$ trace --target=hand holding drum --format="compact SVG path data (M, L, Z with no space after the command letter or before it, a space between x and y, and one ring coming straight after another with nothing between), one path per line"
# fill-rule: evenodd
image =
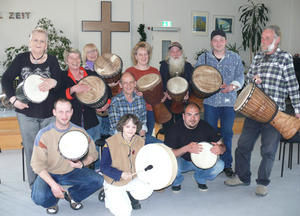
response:
M213 145L207 142L201 142L196 145L198 145L202 147L201 151L198 153L191 153L191 158L193 163L198 167L202 169L208 169L212 167L216 164L218 156L214 153L212 151Z

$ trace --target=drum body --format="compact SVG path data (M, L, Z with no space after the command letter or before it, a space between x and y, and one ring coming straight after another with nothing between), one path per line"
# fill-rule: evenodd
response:
M30 75L22 82L17 86L16 91L16 98L22 102L25 103L30 103L28 102L36 103L40 103L46 100L48 96L49 92L50 91L40 91L39 89L39 85L43 82L42 77L42 76L35 74L31 74L33 75Z
M211 152L211 147L212 149L213 145L207 142L201 142L197 144L199 144L202 145L203 149L200 153L196 154L195 153L191 153L191 157L192 161L195 165L196 166L202 169L208 169L212 167L216 164L218 157L217 155Z
M141 148L137 155L136 160L136 167L138 178L143 181L150 184L153 190L159 190L168 186L174 181L177 174L178 167L176 158L174 154L170 148L163 144L157 143L152 144L148 144ZM143 171L148 165L152 165L154 167L147 171Z
M91 88L90 90L86 92L76 93L76 98L83 104L90 107L95 109L103 107L107 102L108 98L107 86L106 85L102 78L98 76L91 75L91 76L84 77L84 78L80 80L78 84L84 84L90 86Z
M172 99L172 103L170 108L173 113L179 113L183 112L183 100L188 90L188 83L185 78L179 77L174 77L170 79L169 79L167 83L167 89L168 93Z
M206 98L218 92L223 82L223 79L221 73L215 68L211 66L207 65L201 65L197 67L196 67L192 75L192 88L195 95L201 98Z
M59 151L63 157L70 160L75 161L82 159L88 152L88 145L89 147L88 141L88 137L82 132L78 130L72 130L74 131L69 131L63 134L60 139L58 145L58 149Z

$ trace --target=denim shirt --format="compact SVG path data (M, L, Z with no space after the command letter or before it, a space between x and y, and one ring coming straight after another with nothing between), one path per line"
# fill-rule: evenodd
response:
M212 66L218 70L221 74L223 79L223 83L225 83L228 85L232 84L238 87L237 89L228 93L222 93L221 91L203 100L205 104L216 107L233 107L236 100L237 95L236 91L242 88L244 84L244 67L241 60L240 56L238 54L228 50L227 49L225 55L219 62L216 58L212 53L212 51L204 53L199 57L195 65L195 70L197 66L204 64Z

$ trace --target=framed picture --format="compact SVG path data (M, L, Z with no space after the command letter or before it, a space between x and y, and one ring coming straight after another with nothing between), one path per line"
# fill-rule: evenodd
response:
M208 24L209 26L208 19L208 12L204 12L194 11L192 13L192 32L193 34L202 35L208 35Z
M214 21L215 25L214 26L217 31L217 29L221 29L226 33L233 33L234 19L234 17L232 16L214 16Z

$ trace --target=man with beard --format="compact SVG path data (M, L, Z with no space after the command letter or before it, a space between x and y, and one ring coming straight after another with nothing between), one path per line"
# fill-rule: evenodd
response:
M184 178L182 174L189 171L194 171L194 178L198 185L199 191L207 191L208 189L206 182L208 180L213 180L219 173L223 171L224 166L224 162L218 159L215 165L208 169L202 169L195 166L191 159L191 153L197 153L201 152L203 148L201 144L197 144L200 142L208 142L212 144L211 152L214 154L219 155L224 153L226 148L216 131L206 121L202 120L200 122L200 109L198 105L194 103L190 103L185 106L184 111L182 115L182 119L178 120L175 124L170 127L166 134L165 139L165 144L170 147L177 158L178 168L177 176L172 184L172 188L173 192L179 192L181 189L181 183L183 182Z
M297 118L300 118L300 101L299 88L294 69L292 56L288 53L281 50L278 46L280 42L280 27L273 25L264 29L261 38L261 51L255 57L247 74L247 78L254 81L278 106L280 111L284 111L286 106L285 101L288 95L291 100ZM264 196L268 194L267 187L270 182L270 176L281 135L271 124L261 123L252 119L246 118L244 124L242 133L238 141L237 148L235 152L235 167L236 177L225 181L225 185L232 186L250 185L251 177L250 164L251 154L257 139L261 134L261 143L260 152L262 159L259 165L256 191L256 195L260 196Z
M188 83L190 83L192 75L193 69L192 65L188 62L187 63L186 58L184 55L182 45L178 42L173 42L169 45L168 50L169 48L167 59L160 62L160 72L162 79L164 92L165 96L162 101L163 101L169 110L172 102L171 98L167 92L167 83L169 79L176 76L180 76L186 79ZM167 129L182 116L179 114L172 113L172 119L168 122L163 124L163 130L165 133ZM185 102L189 97L189 92L188 91L184 98Z

